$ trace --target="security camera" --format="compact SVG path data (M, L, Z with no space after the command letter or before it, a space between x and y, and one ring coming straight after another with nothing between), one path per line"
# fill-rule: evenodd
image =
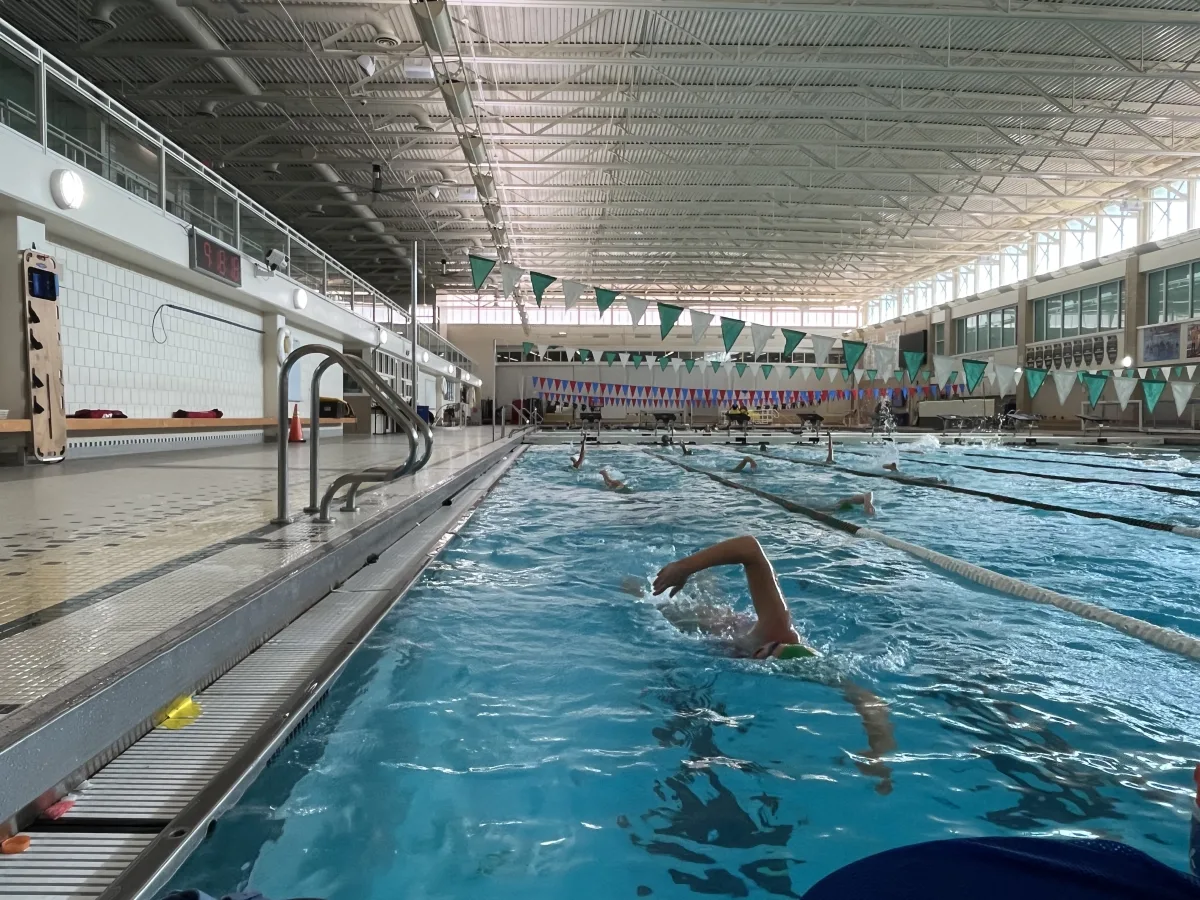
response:
M364 54L357 57L355 61L359 67L368 78L374 76L376 69L376 61L373 56Z
M285 253L278 249L271 249L268 253L266 259L270 270L274 272L280 268L282 268L286 271L288 267L288 258Z

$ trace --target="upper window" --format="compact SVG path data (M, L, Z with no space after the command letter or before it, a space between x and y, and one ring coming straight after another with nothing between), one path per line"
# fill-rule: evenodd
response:
M1155 240L1171 236L1187 230L1188 224L1188 204L1189 182L1185 179L1156 187L1151 191L1149 207L1149 238Z
M1124 326L1124 300L1123 281L1119 280L1079 290L1034 300L1032 306L1034 341L1053 340L1119 329Z

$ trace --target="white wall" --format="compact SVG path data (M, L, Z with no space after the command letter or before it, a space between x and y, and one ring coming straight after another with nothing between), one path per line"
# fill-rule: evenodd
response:
M131 418L169 417L176 409L203 410L218 408L228 417L258 417L263 415L263 336L241 328L161 307L168 303L220 317L256 329L263 329L262 315L124 268L89 254L49 242L41 249L55 256L61 271L60 311L67 413L84 408L118 409ZM154 323L155 311L161 309L158 321Z
M311 381L313 373L317 367L326 358L318 355L310 355L302 358L296 365L300 372L301 384L300 416L307 418L310 410L311 396ZM332 366L322 375L319 396L341 398L343 394L343 373L340 366ZM341 344L293 325L289 324L295 346L310 344L320 344L339 351L343 349Z

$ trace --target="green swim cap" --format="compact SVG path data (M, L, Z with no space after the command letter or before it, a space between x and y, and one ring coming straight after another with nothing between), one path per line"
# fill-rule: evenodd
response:
M777 658L782 660L808 658L816 657L816 653L810 648L801 644L785 645L780 651Z

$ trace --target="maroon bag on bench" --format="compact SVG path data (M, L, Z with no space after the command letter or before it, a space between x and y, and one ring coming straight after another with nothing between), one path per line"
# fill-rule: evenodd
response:
M202 411L194 411L178 410L173 413L171 417L178 418L211 418L216 419L223 418L223 412L217 409Z

